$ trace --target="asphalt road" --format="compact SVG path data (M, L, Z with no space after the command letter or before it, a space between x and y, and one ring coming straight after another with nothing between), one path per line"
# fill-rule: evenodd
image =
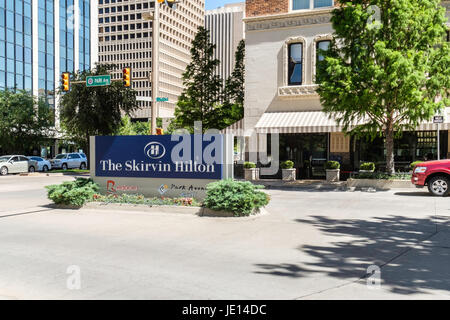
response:
M374 193L329 191L287 191L269 190L272 200L267 209L269 214L251 218L210 218L184 214L124 212L100 210L58 210L50 207L43 186L74 178L70 177L27 177L9 176L0 178L0 299L287 299L450 299L450 293L450 198L435 198L422 191L413 189ZM367 268L372 265L380 271L367 279Z

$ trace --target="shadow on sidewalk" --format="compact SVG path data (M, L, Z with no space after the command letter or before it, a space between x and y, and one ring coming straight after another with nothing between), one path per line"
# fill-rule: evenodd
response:
M297 264L282 262L275 264L260 263L255 265L257 269L255 273L286 277L299 278L313 275L318 276L323 275L339 279L351 279L367 276L367 269L371 264L381 267L382 286L395 293L405 294L424 293L432 289L450 290L450 233L440 232L437 227L441 230L450 226L449 220L445 217L413 218L402 216L394 216L375 218L370 220L344 219L340 220L332 219L321 216L313 216L308 219L296 219L297 223L312 225L321 231L324 237L331 236L335 238L326 246L305 244L297 248L310 256L307 261ZM437 233L446 244L438 243L434 240Z

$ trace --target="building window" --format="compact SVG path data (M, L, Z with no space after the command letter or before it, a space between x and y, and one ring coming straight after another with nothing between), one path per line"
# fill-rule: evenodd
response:
M302 62L303 54L303 43L291 43L288 47L288 85L301 85L302 83L303 66Z
M333 0L292 0L292 10L301 10L318 8L329 7L333 6Z
M316 44L316 74L319 68L321 67L321 63L319 63L325 59L323 52L326 51L328 51L331 44L331 41L329 40L324 40L320 41L317 41Z

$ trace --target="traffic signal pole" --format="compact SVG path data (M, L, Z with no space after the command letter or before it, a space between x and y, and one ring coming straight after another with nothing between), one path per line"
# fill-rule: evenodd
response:
M157 104L159 73L159 26L159 8L160 4L159 1L154 1L155 5L153 13L152 30L152 49L151 53L152 57L151 62L151 76L152 80L151 89L152 102L151 111L151 134L154 135L156 134L156 119L158 111L157 108Z

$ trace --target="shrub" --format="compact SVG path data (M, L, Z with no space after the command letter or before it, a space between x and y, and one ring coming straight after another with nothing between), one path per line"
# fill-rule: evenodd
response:
M253 213L253 211L261 208L268 204L269 200L269 196L263 192L258 190L265 188L263 186L255 185L248 181L236 181L229 179L227 180L221 180L207 185L206 198L204 202L204 205L212 210L233 212L236 216L247 216Z
M244 168L247 169L256 168L256 164L252 162L244 162Z
M391 175L386 173L379 172L375 173L376 172L366 172L362 173L359 173L352 178L357 179L369 179L390 180L410 180L411 178L411 174L406 173L396 173Z
M63 182L63 184L46 186L46 188L48 191L48 198L56 204L71 205L80 207L86 203L86 201L93 199L94 194L99 190L99 186L90 179L82 178L78 178L74 181Z
M411 170L413 170L415 166L419 164L425 162L423 161L414 161L416 162L412 162L410 165Z
M339 169L340 167L340 163L336 161L327 161L324 166L325 168L326 169L331 170L335 169Z
M368 162L361 164L359 169L361 170L374 171L375 169L375 163L371 162Z
M294 165L294 162L289 160L285 161L281 163L281 168L284 169L292 169Z

